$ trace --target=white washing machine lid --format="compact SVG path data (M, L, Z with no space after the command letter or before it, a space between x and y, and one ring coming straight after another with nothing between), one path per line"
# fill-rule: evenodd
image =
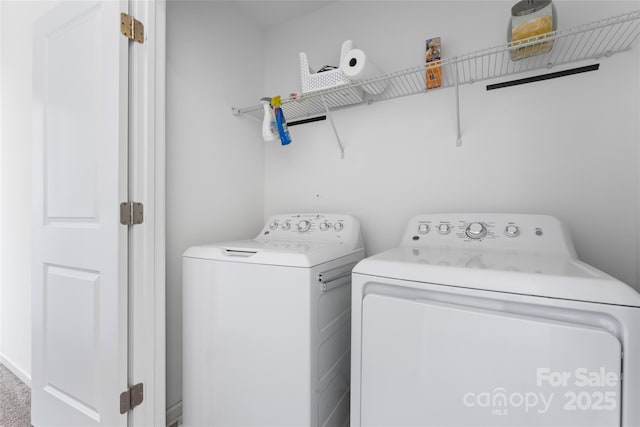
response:
M510 251L479 251L444 248L432 248L398 247L363 260L354 267L353 273L402 280L526 295L636 307L640 307L640 294L624 283L570 256L550 255Z
M244 240L240 241L226 242L191 247L184 253L183 257L211 260L296 267L311 267L343 257L365 251L361 248L348 247L342 243L329 243L286 241L271 241Z

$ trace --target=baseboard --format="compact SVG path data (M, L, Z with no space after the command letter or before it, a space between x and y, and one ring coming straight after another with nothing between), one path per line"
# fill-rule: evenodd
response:
M166 409L166 423L167 427L172 427L181 425L182 421L182 400Z
M0 364L4 365L8 369L30 388L31 388L31 379L30 375L20 368L13 362L7 357L0 353Z

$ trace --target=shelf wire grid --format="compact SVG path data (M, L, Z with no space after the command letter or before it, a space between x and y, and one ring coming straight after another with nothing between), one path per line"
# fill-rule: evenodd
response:
M335 110L357 104L370 103L422 93L449 87L493 79L590 59L598 59L629 50L634 46L640 34L640 9L628 13L597 21L461 55L444 59L439 62L422 65L384 74L335 87L300 95L295 99L284 99L282 105L283 111L288 120L312 117L326 113L325 102L329 110ZM426 89L426 73L437 66L441 72L441 84L439 88ZM258 119L262 118L263 106L259 105L234 110L235 115L246 114ZM545 49L546 43L554 43L547 53L537 53ZM512 60L511 56L515 51L522 59Z

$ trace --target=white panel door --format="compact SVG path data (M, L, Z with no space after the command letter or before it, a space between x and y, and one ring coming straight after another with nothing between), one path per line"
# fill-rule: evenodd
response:
M614 427L620 425L621 397L621 362L622 350L620 341L609 330L547 319L457 305L371 294L364 298L363 306L360 413L362 426L582 426Z
M128 418L119 412L119 396L127 385L127 227L119 224L119 203L127 199L127 105L128 41L119 32L120 12L125 11L126 1L64 1L34 24L34 70L33 220L32 319L33 323L32 392L32 425L125 426Z

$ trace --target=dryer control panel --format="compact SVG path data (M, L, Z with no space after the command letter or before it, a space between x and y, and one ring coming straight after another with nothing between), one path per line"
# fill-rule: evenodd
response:
M358 247L362 246L360 234L360 224L354 217L344 214L305 213L307 214L283 214L271 216L256 239L262 241L281 241L279 240L310 242L340 242Z
M511 214L426 214L413 217L409 222L402 239L401 246L420 247L432 247L475 248L483 250L508 250L534 252L548 254L563 254L572 257L576 256L573 244L565 227L559 220L551 216L543 215Z

